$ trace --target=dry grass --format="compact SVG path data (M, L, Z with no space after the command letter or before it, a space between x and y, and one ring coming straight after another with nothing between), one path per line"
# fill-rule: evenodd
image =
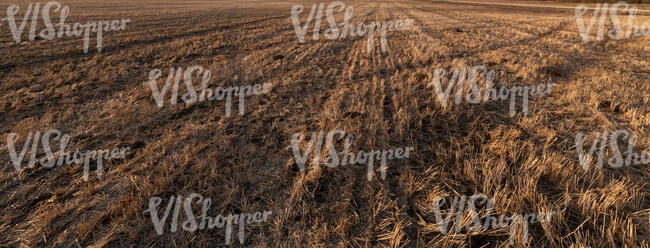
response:
M552 210L560 212L549 223L531 225L528 246L516 239L516 247L648 247L650 243L650 165L585 171L580 167L573 142L576 133L624 128L638 135L637 149L650 151L650 37L582 44L571 10L464 4L430 1L346 1L346 6L354 6L355 23L408 17L415 20L413 31L388 33L389 51L366 53L366 38L298 42L289 18L293 2L188 1L102 2L65 1L72 9L67 22L130 18L126 31L105 34L103 51L84 54L79 37L13 43L5 21L0 26L0 133L3 147L8 134L56 128L73 136L69 150L131 146L127 159L108 162L102 180L83 181L79 166L13 170L6 147L0 148L0 247L199 247L224 245L222 229L156 234L148 214L143 214L150 198L200 193L214 201L209 215L273 210L270 223L247 226L245 247L508 247L508 229L444 236L436 229L432 210L434 197L481 193L496 198L498 214L518 214ZM462 66L485 65L498 71L498 86L535 85L552 82L559 84L551 94L531 99L529 114L508 117L508 102L454 105L444 110L428 85L434 69ZM249 98L244 116L225 117L223 101L157 108L146 82L150 69L200 65L213 71L213 81L221 85L273 84L270 94ZM292 133L342 129L356 137L354 150L413 146L416 154L408 160L391 160L387 180L366 181L364 166L298 170L289 147ZM648 16L636 18L648 22ZM308 9L312 2L302 2ZM3 13L9 3L2 3Z

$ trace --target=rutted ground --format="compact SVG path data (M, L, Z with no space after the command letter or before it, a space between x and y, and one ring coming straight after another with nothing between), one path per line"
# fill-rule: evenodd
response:
M217 246L225 244L222 229L156 234L146 208L152 195L168 200L170 196L199 193L214 200L209 215L272 210L271 223L246 226L246 245L267 247L364 246L458 247L507 246L509 230L494 230L478 233L441 236L432 213L434 197L481 193L497 199L497 215L559 210L549 223L530 225L530 247L593 247L648 246L650 236L649 165L586 171L579 165L574 143L575 133L624 128L638 135L637 149L650 151L650 85L650 42L648 37L582 44L571 10L424 1L351 1L344 4L354 7L354 23L412 18L415 26L408 32L388 32L388 50L382 53L377 37L372 53L366 52L367 37L298 42L289 17L293 3L223 2L202 1L187 3L148 3L114 2L98 4L89 2L66 3L72 10L67 22L130 18L126 31L106 33L102 52L84 54L80 38L12 42L6 22L0 23L0 53L5 58L0 64L1 158L0 197L0 246ZM28 168L16 172L11 165L5 144L7 132L26 133L56 128L73 136L69 150L127 146L132 148L126 159L105 163L102 180L82 181L82 167ZM428 85L436 68L482 65L498 71L497 87L558 83L551 94L532 98L528 115L508 116L508 102L453 105L443 108ZM247 99L245 115L226 117L224 101L157 107L146 82L149 70L198 65L213 71L213 81L225 86L272 83L271 92ZM410 159L390 161L386 180L366 181L366 166L323 167L300 172L289 147L292 133L341 129L355 137L353 151L415 146L415 153ZM516 246L524 246L518 234ZM304 1L306 13L312 5ZM648 16L637 17L648 22Z

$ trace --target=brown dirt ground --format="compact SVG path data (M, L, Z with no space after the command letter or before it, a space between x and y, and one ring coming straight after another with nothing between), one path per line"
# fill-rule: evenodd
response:
M431 212L434 197L481 193L495 198L497 213L509 215L558 210L549 223L530 225L528 246L516 237L516 247L648 247L650 243L650 165L585 171L579 165L574 143L575 134L624 128L638 136L637 150L650 150L650 37L582 43L571 10L465 4L436 1L347 1L345 5L354 7L355 23L405 18L416 20L412 31L388 33L389 50L366 53L366 37L298 42L289 18L292 4L302 3L308 12L312 2L248 1L72 1L64 2L72 8L67 23L130 18L126 31L105 33L103 51L84 54L80 37L13 43L5 20L0 25L0 196L0 247L199 247L224 245L223 229L156 234L149 215L144 213L150 198L157 195L167 202L170 196L199 193L213 200L209 215L273 210L271 222L247 226L245 245L240 245L233 234L233 246L279 247L508 247L508 229L441 236ZM428 85L436 68L450 68L483 64L498 71L497 83L501 86L530 85L553 82L558 84L550 95L531 98L529 115L508 116L508 102L454 105L443 109ZM272 84L270 94L248 98L245 115L225 117L223 101L157 108L146 82L150 69L198 65L212 70L213 81L220 85ZM416 147L412 158L390 161L387 179L366 181L364 166L322 167L299 172L289 147L292 133L340 129L355 136L354 151L410 146ZM24 137L28 132L56 128L73 136L69 151L131 146L127 158L106 163L103 178L83 181L79 165L13 170L5 144L7 134L14 131ZM4 0L0 5L3 17L9 3ZM636 18L648 24L648 15Z

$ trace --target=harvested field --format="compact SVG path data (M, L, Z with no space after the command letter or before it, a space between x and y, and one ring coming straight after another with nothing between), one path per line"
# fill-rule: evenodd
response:
M324 13L318 40L314 40L314 21L306 29L305 42L301 44L291 19L292 5L301 4L300 25L304 25L313 1L173 1L73 0L60 3L71 8L65 23L129 19L124 29L104 32L101 52L97 50L96 34L90 34L88 52L84 52L83 37L28 38L30 23L26 24L20 43L16 41L6 18L0 24L0 138L0 247L525 247L650 247L650 162L613 167L609 161L618 151L603 144L604 166L585 169L579 151L593 149L594 133L625 131L630 134L610 143L621 144L620 151L650 152L650 36L598 40L594 30L585 44L575 19L575 9L532 7L526 4L577 7L571 3L494 1L502 4L415 0L347 1L343 3L354 10L351 23L387 22L398 19L412 19L410 30L387 32L384 50L377 33L369 51L367 35L333 40L325 38L328 23ZM531 96L526 107L522 101L499 100L470 103L451 93L448 104L443 104L433 85L438 68L448 71L482 65L495 72L495 88L557 84L548 93ZM179 99L189 91L181 79L177 104L170 104L171 87L165 96L162 86L173 68L189 69L194 65L210 71L212 86L237 87L266 84L264 93L238 98L188 103ZM351 152L413 148L407 158L389 160L383 172L378 161L368 174L368 161L329 167L328 149L313 152L302 164L296 153L295 133L311 140L313 132L328 134L337 129L354 139L326 140L340 152L345 148ZM49 152L27 138L54 129L70 136L66 151L73 155L72 164L27 166L30 157L45 158ZM477 194L493 199L492 209L481 203L475 213L464 211L449 220L450 233L440 229L437 199L444 197L444 218L454 198ZM553 211L548 221L478 230L467 228L478 216L512 216ZM224 216L222 227L186 229L186 208L173 201L195 194L212 199L208 210L195 200L190 206L198 222L203 208L209 216ZM119 148L128 147L121 158L87 160L88 177L84 179L84 165L74 163L74 152ZM268 217L226 230L228 215L271 211ZM19 26L30 1L0 1L0 18L5 18L10 4L21 6L16 17ZM154 69L162 70L157 84L165 98L159 104L149 82ZM650 25L650 13L639 11L634 23ZM27 149L19 169L11 159ZM168 216L160 235L153 222ZM582 148L575 143L580 133L589 135ZM52 135L52 148L57 151L62 137ZM154 217L150 208L154 198L161 200ZM343 24L343 8L334 15L338 24ZM60 13L52 11L52 23L58 23ZM304 141L298 147L302 155L309 147ZM36 34L45 27L40 15ZM201 78L196 72L193 85L198 88ZM172 219L178 219L178 229L173 231ZM632 147L628 142L633 134L637 138Z

